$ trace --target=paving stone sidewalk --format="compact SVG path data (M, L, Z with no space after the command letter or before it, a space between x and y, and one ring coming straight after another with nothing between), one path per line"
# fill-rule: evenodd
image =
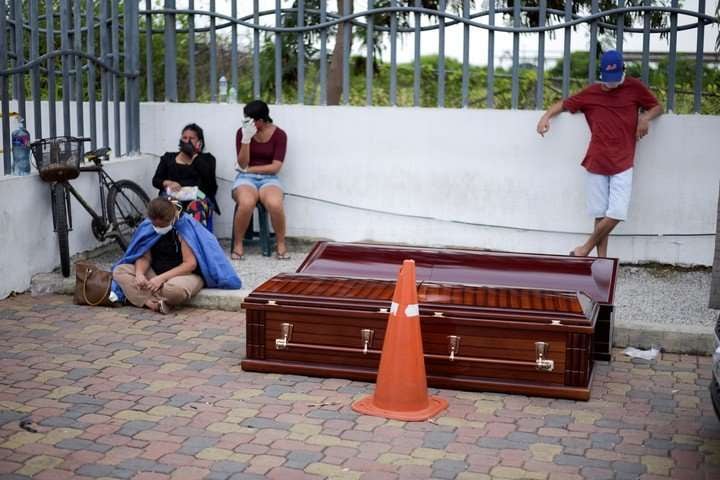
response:
M351 401L372 392L373 385L354 381L242 372L238 364L244 352L244 317L241 313L189 308L164 316L131 307L111 309L74 306L69 296L19 296L0 301L0 478L45 480L84 479L264 479L492 479L720 479L720 424L713 413L707 389L710 373L710 357L666 354L654 362L630 360L616 350L614 363L597 365L590 402L583 402L475 392L432 390L449 400L449 409L430 422L408 423L358 415L350 409Z

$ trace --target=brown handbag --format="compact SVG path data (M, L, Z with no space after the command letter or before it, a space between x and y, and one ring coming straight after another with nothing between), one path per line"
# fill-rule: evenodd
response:
M79 305L100 306L111 306L112 302L109 299L112 280L112 273L101 269L91 262L83 261L79 261L75 262L76 280L74 294L74 303Z

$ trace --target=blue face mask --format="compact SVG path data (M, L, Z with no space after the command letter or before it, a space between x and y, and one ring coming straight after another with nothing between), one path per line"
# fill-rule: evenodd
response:
M152 226L154 231L158 234L160 235L164 235L171 231L173 227L173 225L171 224L165 227L158 227L154 225Z

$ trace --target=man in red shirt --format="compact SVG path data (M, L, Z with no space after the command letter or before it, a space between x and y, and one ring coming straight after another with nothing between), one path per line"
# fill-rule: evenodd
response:
M569 255L586 256L596 247L598 256L607 256L608 236L618 223L626 219L631 194L633 166L636 142L648 133L650 121L660 115L663 110L655 97L640 80L625 76L623 58L620 52L612 50L602 54L600 82L588 86L578 93L552 105L541 118L537 125L537 132L542 136L549 131L551 118L566 110L572 113L580 111L584 113L591 132L591 140L582 164L587 171L588 210L595 220L594 231L585 243L574 248Z

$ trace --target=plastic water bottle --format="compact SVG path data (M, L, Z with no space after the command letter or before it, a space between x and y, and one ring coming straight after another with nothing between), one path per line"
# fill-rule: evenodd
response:
M218 87L218 91L221 103L223 101L224 101L227 94L227 80L225 76L224 75L219 78Z
M18 117L18 128L12 132L11 137L12 150L13 170L13 174L17 176L22 176L29 175L30 171L30 135L24 126L24 120L20 117Z
M237 91L234 87L230 87L229 91L228 92L228 96L227 103L233 104L237 103Z

